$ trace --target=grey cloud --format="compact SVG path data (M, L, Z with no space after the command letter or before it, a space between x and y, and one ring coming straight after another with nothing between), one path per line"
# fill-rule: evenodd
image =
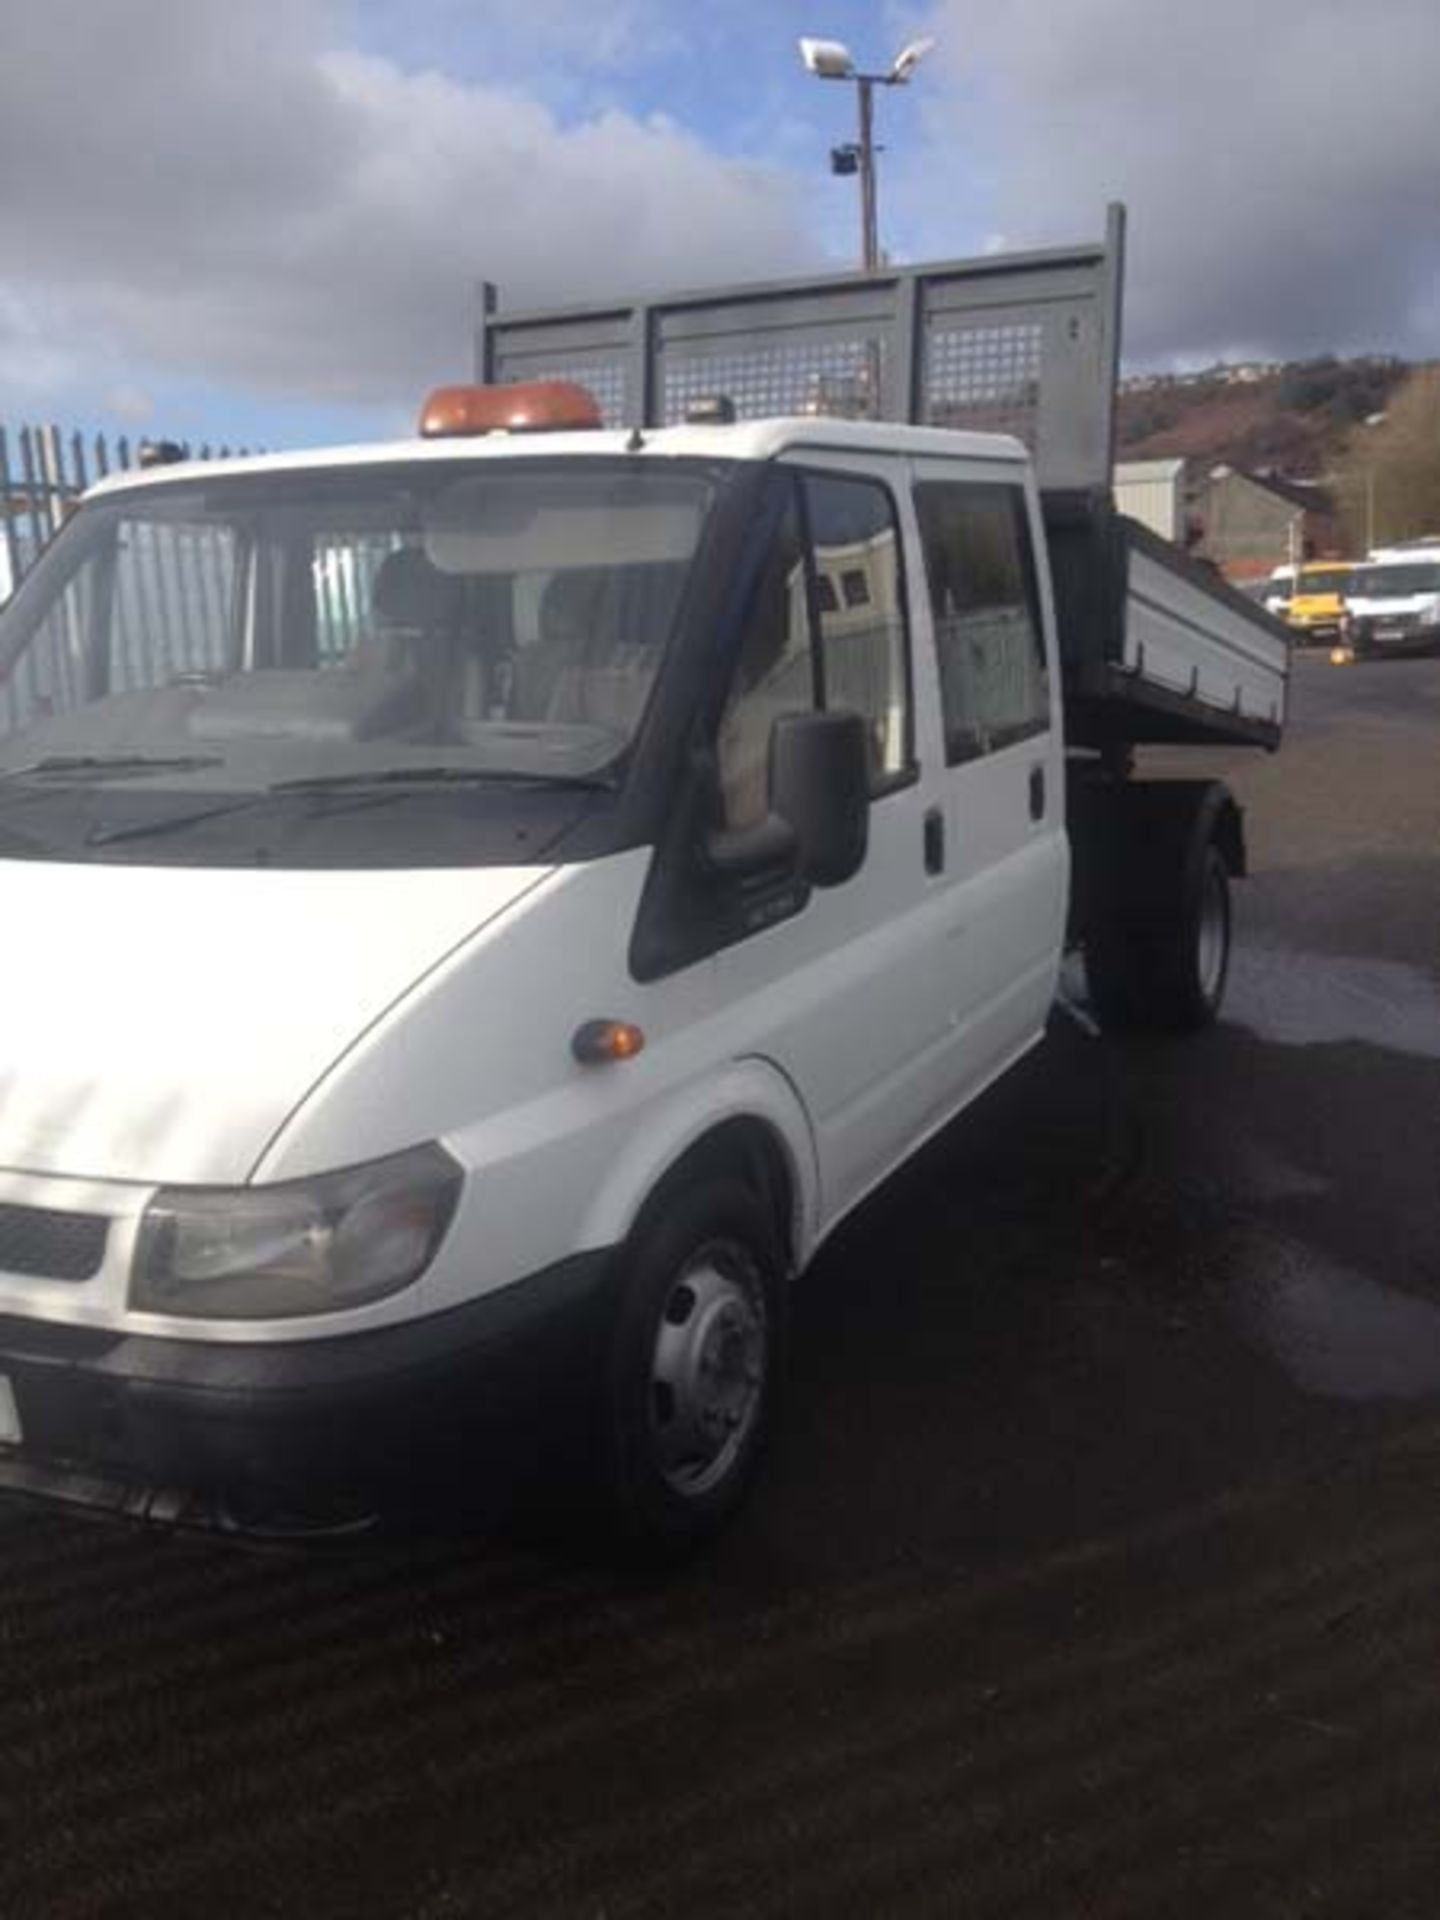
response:
M464 373L475 279L494 278L514 304L783 271L812 251L781 181L765 171L719 160L676 127L615 114L564 127L543 107L497 90L461 86L436 73L404 74L388 61L333 50L339 16L318 1L128 0L124 7L49 0L12 14L0 76L0 378L52 379L67 357L99 355L112 381L152 367L327 399L392 404L428 380Z
M553 78L557 65L577 63L586 74L604 74L644 67L684 46L687 21L684 8L671 0L605 0L602 6L583 0L411 0L400 14L391 0L354 0L356 24L373 30L403 19L404 40L417 56L411 64L427 65L438 49L452 49L479 28L486 70L501 73L511 80L522 73L530 81Z
M149 384L165 372L300 395L405 407L419 384L464 372L474 280L495 278L512 304L790 272L815 262L814 179L722 161L677 127L614 113L563 123L534 99L340 51L378 0L6 0L0 114L0 400L60 388L77 365L111 389ZM951 255L993 229L1014 245L1096 232L1107 197L1124 197L1133 211L1127 346L1135 359L1391 346L1416 354L1440 353L1440 9L1435 0L1208 0L1010 0L1001 8L944 0L903 23L941 41L910 104L931 130L922 165L903 158L920 133L887 132L886 199ZM691 0L620 0L588 21L584 0L489 0L491 33L529 43L541 65L648 57L684 24ZM446 14L475 0L425 0L414 44L439 49Z
M1440 353L1440 125L1434 86L1440 67L1440 7L1430 0L1208 0L1200 7L1171 0L1009 0L1005 8L977 9L967 0L947 0L930 15L955 98L964 91L968 113L934 117L940 165L976 165L959 143L973 135L994 193L994 222L1013 241L1075 237L1096 231L1105 199L1124 198L1132 215L1127 344L1133 357L1202 356L1231 349L1285 353L1390 347L1417 355Z

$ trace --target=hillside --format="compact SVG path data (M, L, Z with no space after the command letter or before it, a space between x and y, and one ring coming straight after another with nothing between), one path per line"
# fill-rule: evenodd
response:
M1414 367L1391 395L1383 420L1353 431L1328 483L1349 533L1353 551L1369 545L1440 533L1440 361Z
M1270 368L1218 368L1206 374L1172 377L1132 377L1121 384L1117 439L1120 456L1126 460L1184 457L1251 470L1271 470L1292 478L1318 478L1331 473L1341 462L1359 424L1385 411L1412 371L1394 359L1325 359Z

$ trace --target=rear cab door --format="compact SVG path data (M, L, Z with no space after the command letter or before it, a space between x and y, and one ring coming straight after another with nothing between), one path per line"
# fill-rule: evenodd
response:
M1065 928L1069 859L1064 817L1064 770L1060 677L1042 527L1028 465L1020 460L917 457L908 466L922 581L921 639L935 661L948 909L943 935L944 971L956 1048L952 1069L956 1087L972 1094L1039 1038L1053 1000Z

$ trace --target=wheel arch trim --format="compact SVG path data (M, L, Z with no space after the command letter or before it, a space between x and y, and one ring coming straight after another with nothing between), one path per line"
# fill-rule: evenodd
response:
M820 1189L816 1142L806 1109L790 1079L768 1059L753 1057L738 1060L674 1097L627 1145L608 1172L582 1221L581 1245L614 1247L628 1240L643 1213L666 1187L682 1177L687 1166L722 1157L733 1165L754 1152L753 1167L764 1169L754 1183L763 1187L771 1176L781 1180L787 1264L794 1273L803 1268L818 1238Z

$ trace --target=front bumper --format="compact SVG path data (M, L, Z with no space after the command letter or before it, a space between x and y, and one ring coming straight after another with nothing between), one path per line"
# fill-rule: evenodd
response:
M1341 636L1342 624L1340 616L1320 616L1313 618L1292 619L1288 622L1297 643L1319 643L1333 641Z
M584 1254L457 1309L381 1330L326 1339L242 1344L164 1339L0 1317L0 1375L10 1382L21 1431L19 1444L0 1446L0 1489L148 1518L266 1533L353 1528L416 1496L503 1498L548 1466L584 1425L599 1364L613 1264L607 1253Z
M1358 652L1428 652L1440 645L1440 628L1432 624L1411 623L1404 621L1358 621L1351 622L1346 631L1347 642Z

